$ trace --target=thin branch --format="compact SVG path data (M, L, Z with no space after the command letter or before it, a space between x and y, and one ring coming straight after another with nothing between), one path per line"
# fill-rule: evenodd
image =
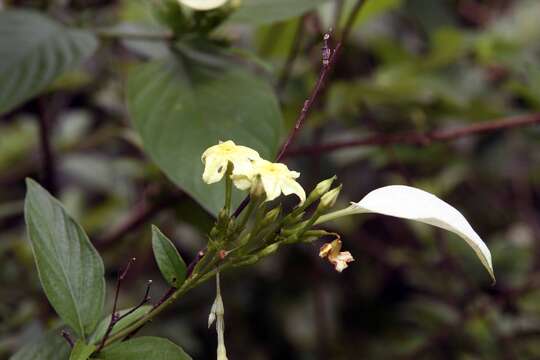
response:
M104 347L107 340L108 339L113 328L120 318L117 311L118 309L118 299L122 283L130 269L132 264L136 261L136 258L131 258L128 263L126 267L120 275L117 280L115 292L112 312L108 327L101 341L99 346L95 352L98 352Z
M160 299L155 305L154 303L153 309L157 308L158 307L166 301L166 300L178 289L174 287L170 287L167 291Z
M328 46L329 34L325 34L324 38L325 42L323 49L323 65L318 79L309 97L305 102L296 121L293 129L286 140L276 158L276 161L280 161L283 157L289 146L296 137L303 125L305 120L310 112L319 94L326 83L327 78L337 59L341 46L339 42L333 50Z
M61 336L64 338L71 348L73 348L75 343L75 342L71 335L68 331L64 330L61 331Z
M350 14L341 33L341 38L333 50L329 47L330 34L328 33L324 35L324 43L322 57L322 68L318 80L309 97L305 102L297 119L295 125L281 149L275 161L280 161L284 156L289 146L293 141L302 127L304 122L312 107L318 97L326 82L328 76L336 62L340 53L342 46L347 40L354 24L356 18L363 6L366 0L359 0L355 5Z
M540 113L500 119L466 126L454 129L438 130L423 133L421 132L410 132L391 134L374 135L362 139L340 142L336 142L294 149L288 152L286 156L316 155L347 148L365 146L377 146L394 144L398 144L422 146L428 146L435 142L446 142L469 136L480 134L489 133L503 130L540 124Z
M187 268L187 277L189 278L198 262L204 257L206 250L205 252L206 249L202 250L200 250L197 254L197 255L190 263Z
M151 300L151 298L149 295L150 290L153 282L152 280L148 280L144 296L142 300L138 304L128 311L119 317L118 318L116 322L117 323L123 319L130 315L140 308Z
M157 307L158 308L174 294L178 289L174 287L170 287L164 294L157 303L155 303L150 311L154 311ZM134 336L145 326L146 322L145 322L126 335L126 337L121 341L126 341L130 339Z

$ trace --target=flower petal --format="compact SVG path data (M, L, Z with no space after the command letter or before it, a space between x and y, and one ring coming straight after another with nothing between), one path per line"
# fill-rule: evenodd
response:
M248 190L252 185L252 180L249 176L243 175L232 175L231 178L235 187L239 189L240 190Z
M377 189L369 193L359 203L353 203L354 212L359 213L372 212L407 219L418 221L442 228L452 232L460 236L471 246L495 282L495 278L492 264L491 253L486 245L459 211L434 195L422 190L412 187L397 185L393 185Z
M267 201L271 201L277 198L281 194L281 190L279 185L275 177L266 175L265 174L261 174L260 176L267 199Z
M196 10L209 10L217 8L225 4L228 0L179 0L180 3Z
M296 194L299 197L301 205L305 202L306 198L306 194L304 190L300 184L294 180L292 179L283 179L281 183L281 189L284 195Z
M218 182L222 179L228 165L228 160L221 158L212 156L208 156L205 160L205 166L204 171L202 176L204 183L210 184Z

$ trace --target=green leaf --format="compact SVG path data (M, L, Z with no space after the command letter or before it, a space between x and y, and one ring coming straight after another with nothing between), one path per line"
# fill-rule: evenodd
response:
M136 67L130 72L127 93L129 111L133 118L134 124L143 141L144 148L161 169L177 184L208 210L216 214L224 203L224 184L206 185L202 180L203 165L201 161L201 156L205 149L222 141L231 139L237 143L257 150L263 158L273 159L279 145L282 126L282 119L277 100L271 87L250 73L230 64L223 66L198 64L179 58L170 58L164 61L156 61ZM240 198L238 193L235 199L236 205Z
M359 25L364 23L388 11L398 8L402 5L403 0L367 0L363 6L360 12L355 20L355 25Z
M147 360L151 359L168 360L191 360L192 358L188 355L177 345L166 339L154 337L142 337L114 344L104 349L100 354L100 358L104 360Z
M96 346L92 344L87 344L82 340L78 340L75 344L70 355L69 360L88 360L89 358L96 349Z
M65 27L38 13L30 11L0 11L0 75L0 114L7 112L41 92L61 74L74 68L95 51L97 44L95 37L89 32Z
M70 348L66 340L61 335L61 329L54 329L44 334L41 338L34 342L27 344L10 358L10 360L68 360L70 352Z
M126 328L142 317L149 312L152 307L151 305L144 305L137 309L127 316L116 323L112 330L110 335L113 335L118 332ZM111 318L111 314L101 320L93 334L90 336L89 341L91 343L95 343L102 339L106 332L109 325ZM123 310L119 311L120 317L132 310L131 308Z
M185 280L187 272L187 268L185 263L174 245L156 226L152 226L152 247L156 261L161 272L168 284L177 288L181 286Z
M103 262L82 228L68 215L63 206L35 181L28 179L25 203L25 216L28 234L30 238L40 280L47 297L59 316L83 338L94 329L102 313L105 293L104 270Z
M330 0L251 0L250 0L243 0L240 8L231 16L230 21L253 24L266 24L274 22L281 21L294 17L299 16Z

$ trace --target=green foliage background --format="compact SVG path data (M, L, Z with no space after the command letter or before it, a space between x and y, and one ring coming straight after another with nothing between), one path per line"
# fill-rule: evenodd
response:
M535 359L540 357L540 219L540 134L537 126L484 133L451 141L347 147L336 151L318 151L316 146L390 134L454 129L510 116L540 113L540 3L535 0L370 0L359 14L330 80L285 161L302 175L299 182L307 189L336 173L345 186L339 201L344 206L377 187L389 184L407 184L431 191L461 210L492 250L498 282L494 287L475 257L457 237L429 227L376 216L351 217L333 225L356 260L342 275L318 258L318 245L286 248L248 270L240 269L225 275L222 282L227 324L226 338L230 359ZM0 11L0 321L0 358L7 358L26 344L28 348L14 358L62 356L68 350L57 331L58 319L42 292L23 220L24 178L33 177L55 194L82 225L104 258L108 294L112 293L116 274L132 256L138 259L126 281L120 299L121 309L136 305L142 297L147 279L154 279L154 302L167 287L152 256L152 222L172 240L187 264L204 245L212 216L223 200L222 186L206 187L200 181L200 151L220 139L252 146L270 159L291 128L318 75L321 64L322 33L332 26L335 41L356 1L283 1L249 0L211 35L215 42L200 44L198 39L187 39L179 50L183 62L172 64L167 40L128 38L135 33L163 34L167 30L147 0L93 1L4 1L24 21L37 21L18 37L13 36L13 18ZM166 337L181 345L195 359L215 359L215 334L205 328L215 289L209 284L192 293L143 330L141 335ZM38 354L31 344L36 341L58 344L60 351ZM50 158L43 147L43 123L53 151ZM300 46L292 64L289 60L298 38ZM143 337L137 346L160 339ZM104 307L110 312L112 299L108 296ZM44 46L37 34L48 40Z

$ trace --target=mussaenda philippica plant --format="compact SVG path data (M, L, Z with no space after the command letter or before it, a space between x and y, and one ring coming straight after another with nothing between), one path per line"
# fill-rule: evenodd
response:
M338 234L324 230L322 224L346 216L367 213L377 213L422 222L448 230L463 238L473 249L493 280L495 280L489 249L460 212L434 195L413 187L398 185L382 187L371 192L362 199L341 210L333 211L342 185L332 187L337 177L322 180L308 195L298 181L300 173L290 170L285 164L271 162L261 158L257 151L229 140L210 147L201 156L204 165L203 180L209 186L224 180L225 201L209 234L206 248L188 268L173 243L154 226L152 246L158 267L171 288L156 304L149 305L150 282L140 305L120 312L117 308L118 292L131 262L118 278L113 313L98 324L96 317L102 311L104 295L103 263L82 229L67 213L59 202L33 181L29 179L25 214L40 276L47 297L61 318L80 338L73 345L72 354L76 351L82 355L73 359L117 359L119 355L166 345L164 339L145 337L131 339L141 327L195 287L215 276L216 280L216 295L208 319L209 328L215 321L218 338L217 360L226 360L225 333L225 309L220 284L220 273L236 267L252 265L288 244L310 243L322 238L332 239L320 248L319 257L328 260L338 273L344 271L354 259L350 251L342 251L343 241ZM236 215L231 208L233 187L246 192L248 204ZM84 269L65 262L64 251L78 247ZM171 359L191 359L180 347L169 342ZM299 200L292 209L281 202L282 196L295 195ZM74 280L65 274L70 272L81 273ZM65 300L65 292L74 298ZM78 281L84 279L84 287Z

